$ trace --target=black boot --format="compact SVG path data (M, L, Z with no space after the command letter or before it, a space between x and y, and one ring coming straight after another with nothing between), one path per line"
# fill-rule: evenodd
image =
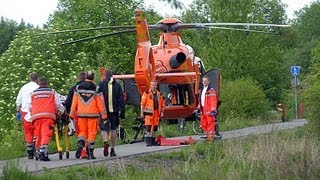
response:
M78 148L75 154L75 156L78 160L81 156L81 153L83 148L85 145L85 141L83 140L78 140L78 145L77 143Z
M27 143L27 147L28 159L34 159L34 152L35 154L34 148L34 144L32 143Z
M28 155L28 159L34 159L34 154L35 154L34 150L27 150Z
M47 153L43 152L40 152L40 161L50 161L50 158L49 158Z
M110 157L116 157L117 156L115 152L114 148L111 148L110 155Z
M86 148L87 152L87 158L88 160L92 159L96 159L96 157L94 155L94 148Z
M151 142L152 146L156 146L157 145L155 141L156 138L155 137L151 137Z
M40 160L43 161L50 161L50 158L48 156L48 145L42 145L40 149Z
M152 137L146 137L146 146L152 146Z

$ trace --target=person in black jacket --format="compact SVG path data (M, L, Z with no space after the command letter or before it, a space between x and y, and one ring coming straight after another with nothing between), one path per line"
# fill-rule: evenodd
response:
M71 107L72 103L72 99L75 91L76 90L76 86L85 81L86 77L85 76L85 72L80 72L78 75L77 81L78 80L76 84L69 89L69 92L66 99L65 103L66 109L66 111L69 115Z
M116 140L117 136L116 131L119 125L119 117L124 120L125 116L125 106L124 102L123 91L120 85L116 80L112 78L113 75L111 70L107 69L106 71L105 69L105 74L106 78L102 81L99 84L98 93L101 92L103 93L104 100L106 107L108 115L108 121L106 122L100 121L100 127L102 139L104 140L104 149L103 153L105 157L109 155L109 151L108 134L109 126L111 130L111 149L110 154L111 158L116 156L115 150Z

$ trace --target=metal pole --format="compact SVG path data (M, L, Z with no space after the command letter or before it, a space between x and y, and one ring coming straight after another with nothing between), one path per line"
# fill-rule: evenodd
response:
M295 76L295 119L298 119L298 115L297 115L298 113L297 110L298 112L297 103L298 105L297 100L297 76Z

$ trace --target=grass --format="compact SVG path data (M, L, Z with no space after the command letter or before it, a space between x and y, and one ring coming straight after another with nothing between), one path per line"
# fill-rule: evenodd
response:
M174 179L272 179L320 179L320 151L319 142L315 138L307 137L305 128L297 128L292 130L275 132L265 135L251 136L247 138L222 141L218 141L212 144L208 142L195 144L178 151L157 153L132 159L120 160L114 161L110 164L74 167L53 171L49 170L39 175L35 175L12 168L5 168L5 179L24 177L21 179L28 179L29 177L33 179L90 179Z

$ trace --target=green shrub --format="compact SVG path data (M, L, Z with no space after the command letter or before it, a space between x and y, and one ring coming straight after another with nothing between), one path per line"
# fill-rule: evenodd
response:
M306 110L306 114L308 119L308 126L312 136L316 135L319 139L320 137L320 110L319 112L320 106L320 74L319 70L320 66L320 47L314 49L313 54L314 52L314 57L312 66L309 68L309 72L310 72L305 78L303 87L308 87L302 93L302 98L304 102Z
M1 139L0 140L0 160L5 159L7 159L19 157L26 155L26 146L24 140L23 132L21 130L21 126L18 130L16 126L13 130L9 130L2 128L0 128Z
M308 112L307 114L308 122L308 126L311 133L317 136L320 137L320 130L319 132L320 126L320 110L319 112L320 106L320 82L316 82L307 89L303 94L304 101Z
M227 83L222 85L221 94L220 98L222 102L221 106L219 110L219 115L222 121L226 119L235 118L243 118L248 119L263 118L266 116L270 106L262 89L258 86L256 82L250 78L244 78L234 81L227 82Z

